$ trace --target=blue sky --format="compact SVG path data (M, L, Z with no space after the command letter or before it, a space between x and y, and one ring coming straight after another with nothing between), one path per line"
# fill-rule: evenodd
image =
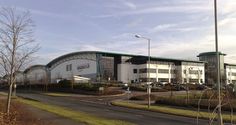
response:
M0 0L0 6L9 6L18 8L20 10L29 10L36 25L35 34L36 41L40 43L41 49L36 55L38 57L35 63L46 64L51 60L61 55L76 51L93 50L147 55L147 45L145 40L135 38L134 35L139 34L151 39L151 56L174 58L191 59L196 59L196 55L201 52L210 51L214 51L213 0ZM219 20L219 42L220 50L227 54L226 62L232 63L236 63L236 15L236 0L218 0Z

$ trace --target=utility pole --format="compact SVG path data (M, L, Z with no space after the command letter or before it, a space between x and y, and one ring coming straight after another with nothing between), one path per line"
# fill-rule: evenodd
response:
M150 108L150 104L151 98L150 100L151 89L150 82L151 84L150 79L150 39L146 39L148 40L148 108Z
M217 16L217 0L214 0L214 10L215 26L215 47L216 51L217 67L217 77L218 93L218 125L223 125L223 123L221 111L221 90L220 75L220 62L219 58L218 43L218 31Z

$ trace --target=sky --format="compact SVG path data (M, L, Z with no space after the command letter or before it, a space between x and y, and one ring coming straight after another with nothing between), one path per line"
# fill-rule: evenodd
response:
M0 6L5 7L14 7L20 10L30 10L32 18L36 26L34 34L35 40L40 44L41 48L35 55L37 57L34 64L46 64L56 57L72 52L81 51L98 51L113 52L133 54L147 55L147 41L143 39L138 39L133 36L137 34L151 39L151 55L157 57L197 60L198 53L210 51L215 51L214 30L214 0L0 0ZM236 63L236 0L218 0L219 47L219 50L228 55L224 58L226 63Z

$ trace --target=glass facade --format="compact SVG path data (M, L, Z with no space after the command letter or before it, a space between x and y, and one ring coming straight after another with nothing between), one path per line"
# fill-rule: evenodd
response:
M139 69L139 73L156 73L156 69L149 69L149 72L147 68L142 68L144 69Z
M169 73L169 69L158 69L158 73L168 74Z
M169 78L158 78L158 82L169 82Z
M211 52L209 53L204 53L199 55L199 59L200 61L204 61L208 62L206 64L206 70L205 68L206 76L206 80L205 78L206 83L211 84L215 84L217 80L216 76L217 72L217 56L216 52ZM224 58L225 54L220 53L219 59L220 61L220 74L222 78L223 78L225 74L224 67Z

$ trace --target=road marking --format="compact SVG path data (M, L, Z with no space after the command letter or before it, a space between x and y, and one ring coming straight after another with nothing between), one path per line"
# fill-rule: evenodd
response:
M138 114L134 116L140 117L143 117L143 115L140 115Z
M78 101L89 103L95 104L99 104L106 105L106 102L97 102L85 100L80 100Z

